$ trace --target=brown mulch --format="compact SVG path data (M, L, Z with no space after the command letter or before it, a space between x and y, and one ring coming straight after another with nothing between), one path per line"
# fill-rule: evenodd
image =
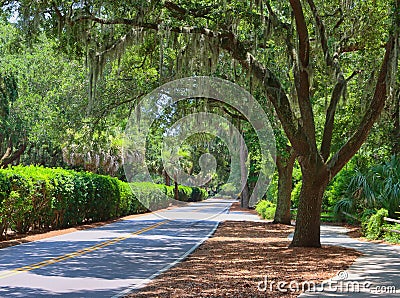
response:
M155 297L272 297L297 297L302 291L289 292L285 293L278 291L276 283L283 282L299 281L301 290L301 282L320 282L335 276L339 271L344 270L362 253L353 250L340 247L326 246L319 248L288 248L289 243L288 234L294 230L293 226L276 225L266 222L238 222L228 221L220 224L213 237L204 242L200 247L185 260L159 276L148 285L137 292L132 293L128 297L134 298ZM267 279L268 283L265 292L263 282Z
M258 215L257 211L253 209L242 208L240 204L240 202L236 202L234 203L233 203L230 209L230 212L241 211L247 212L253 214Z
M361 227L351 227L353 228L349 228L349 230L346 234L350 237L353 238L362 238L362 236ZM362 239L358 239L360 240Z

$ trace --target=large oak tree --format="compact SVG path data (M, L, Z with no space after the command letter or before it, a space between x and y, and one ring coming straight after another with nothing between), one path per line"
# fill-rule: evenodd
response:
M149 59L159 59L160 83L184 75L202 74L208 71L218 76L218 66L221 60L234 59L233 72L239 69L255 80L273 106L292 149L300 164L303 179L294 238L291 246L320 247L320 216L323 193L328 183L354 155L365 141L373 125L378 118L390 93L390 83L396 69L398 48L400 0L390 1L332 1L328 4L321 1L308 0L275 1L209 1L86 1L16 1L27 32L34 35L39 23L47 30L59 34L63 47L74 53L86 53L90 64L91 98L95 97L95 83L105 63L111 59L118 59L130 44L142 44L148 51ZM360 52L376 53L380 66L374 68L373 93L360 104L367 106L358 126L338 149L332 152L335 129L335 116L340 100L345 94L347 83L360 73L361 69L350 69L354 64L348 62L361 56L350 53ZM315 114L315 89L323 89L330 93L323 127L316 127ZM322 86L312 79L317 74L326 77L327 85ZM287 59L286 67L281 67L277 60ZM361 79L359 88L365 88Z

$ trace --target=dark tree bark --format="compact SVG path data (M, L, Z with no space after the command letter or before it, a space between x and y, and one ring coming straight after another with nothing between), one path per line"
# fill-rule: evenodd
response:
M16 150L14 150L13 146L14 146L13 142L10 139L8 147L6 151L3 155L0 160L0 168L4 168L16 161L18 161L23 153L24 153L27 147L27 140L23 139L21 144L20 144Z
M243 138L241 138L240 145L240 153L239 151L240 157L240 162L241 180L241 184L243 188L240 195L241 207L245 208L249 208L249 201L250 197L248 185L246 181L247 181L247 172L246 163L248 155Z
M243 208L250 208L249 203L249 199L250 197L248 184L246 183L240 195L240 200L242 209Z
M316 163L307 157L298 158L302 172L302 188L300 194L294 237L290 246L293 247L320 247L320 218L323 194L329 181L329 175L325 165L321 162Z
M296 155L294 151L290 150L289 157L285 158L278 156L276 162L278 173L278 194L276 210L273 223L277 223L291 225L291 215L290 211L291 205L292 180L292 176L294 164L296 159Z
M179 192L177 179L175 174L174 176L174 199L178 201L179 199Z
M392 154L396 155L400 155L400 90L397 90L397 92L395 100L395 106L392 118L394 123L392 134L393 145L392 150Z
M164 169L163 171L165 183L165 185L170 186L171 184L171 180L166 170Z

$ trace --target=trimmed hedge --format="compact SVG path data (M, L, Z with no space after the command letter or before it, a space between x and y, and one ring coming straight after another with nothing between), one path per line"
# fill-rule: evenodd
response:
M112 177L85 172L77 172L60 168L53 169L36 166L17 166L6 169L0 169L0 238L5 237L8 228L18 233L25 233L31 230L42 230L63 228L77 225L86 222L92 222L103 221L127 215L146 212L147 210L137 199L133 193L129 184ZM174 194L173 187L151 183L132 183L132 187L139 188L141 192L145 190L146 198L152 202L159 200L161 204L161 197L157 198L158 192L154 189L159 189L169 196ZM207 193L204 189L179 186L179 199L184 201L201 200L207 197Z
M267 200L260 200L256 205L255 209L262 218L265 219L269 220L274 218L275 213L276 209L276 205L273 203Z

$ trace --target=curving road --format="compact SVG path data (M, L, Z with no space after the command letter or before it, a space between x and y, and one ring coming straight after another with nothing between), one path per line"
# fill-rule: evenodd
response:
M101 227L80 231L7 248L0 250L0 297L121 297L133 289L140 288L152 278L166 270L185 257L214 232L219 222L223 220L231 205L235 201L227 200L210 199L205 201L191 204L186 206L160 212L148 214L129 219L116 222Z

